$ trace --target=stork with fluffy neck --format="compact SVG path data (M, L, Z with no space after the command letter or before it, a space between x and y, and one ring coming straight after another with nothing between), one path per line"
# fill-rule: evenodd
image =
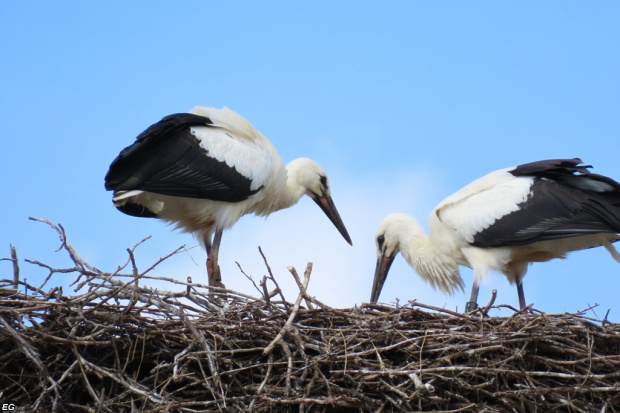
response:
M113 161L105 178L105 189L114 191L113 203L123 213L138 217L155 217L172 224L184 232L192 232L206 247L209 285L222 287L218 258L223 231L233 226L242 216L250 213L261 216L295 205L305 194L317 203L348 243L353 244L333 201L327 174L316 162L306 158L295 159L285 167L273 145L242 116L227 108L219 109L195 106L189 113L173 114L152 125L139 135L134 143L121 151L117 158Z
M430 230L431 237L427 236L420 224L413 218L405 214L397 213L388 215L379 225L375 239L378 257L375 272L371 296L371 302L377 302L390 268L397 254L401 253L405 259L421 278L435 288L439 289L447 294L453 294L456 290L464 288L464 284L459 272L458 265L465 265L465 261L458 254L454 254L458 247L444 243L434 230Z
M576 158L544 160L495 171L471 183L441 202L430 214L428 237L415 219L403 214L388 215L380 224L376 234L377 262L371 295L372 303L378 299L392 262L398 251L423 279L448 294L464 287L458 266L473 267L474 279L470 300L466 306L466 312L475 309L480 284L491 270L503 273L511 283L516 284L521 310L526 308L522 281L530 263L548 261L555 258L565 258L569 252L601 246L605 247L614 259L620 263L620 255L612 244L620 239L620 184L609 177L588 172L589 165L581 165L581 160Z

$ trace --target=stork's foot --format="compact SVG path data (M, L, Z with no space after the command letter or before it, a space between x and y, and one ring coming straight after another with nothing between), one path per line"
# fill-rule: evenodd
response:
M466 313L471 312L477 309L478 308L478 304L475 302L474 302L471 301L466 303L465 310Z
M534 314L533 304L530 304L524 307L523 308L522 306L520 310L515 313L519 315L524 314Z

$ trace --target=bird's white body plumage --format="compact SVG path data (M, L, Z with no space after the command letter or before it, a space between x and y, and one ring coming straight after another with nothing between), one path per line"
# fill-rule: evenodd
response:
M613 258L620 262L620 256L610 242L620 239L620 234L599 234L545 241L524 245L505 247L483 248L472 246L474 235L489 227L502 217L517 210L521 204L527 200L534 178L530 177L516 177L507 172L515 168L505 168L491 173L474 181L443 200L432 212L429 219L429 248L414 248L407 251L400 249L403 255L422 277L418 269L432 268L441 280L457 279L454 275L448 272L455 270L454 266L437 266L436 262L452 262L474 269L474 282L479 284L485 280L489 272L496 271L504 274L511 283L518 283L525 273L530 262L542 262L557 258L565 258L569 252L603 245L611 253ZM410 227L408 236L410 245L420 245L427 236L416 221L417 228ZM430 274L422 278L430 279Z
M566 238L558 240L536 242L531 244L506 247L481 248L470 245L474 240L474 235L488 228L501 218L519 209L520 205L527 201L535 178L528 176L514 176L508 172L515 167L494 171L474 181L442 201L432 212L429 221L429 232L436 238L444 240L453 239L450 254L456 257L460 264L474 269L474 283L479 284L484 281L489 271L496 271L504 274L512 284L520 282L530 262L542 262L557 258L565 258L569 252L604 245L617 261L620 256L610 243L620 238L620 234L597 234Z

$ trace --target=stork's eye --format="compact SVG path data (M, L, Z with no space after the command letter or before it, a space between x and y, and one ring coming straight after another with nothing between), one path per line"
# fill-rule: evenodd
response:
M323 175L321 176L320 177L320 181L323 187L323 188L327 188L327 177Z
M382 250L385 239L384 235L379 235L377 238L377 242L380 249Z

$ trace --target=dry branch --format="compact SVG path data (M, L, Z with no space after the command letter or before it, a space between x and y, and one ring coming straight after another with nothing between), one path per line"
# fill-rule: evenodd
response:
M476 313L460 314L413 301L403 306L368 304L349 309L331 308L306 294L311 267L307 267L295 304L272 299L282 291L267 292L266 282L276 280L270 268L261 285L261 299L226 290L227 302L212 301L205 285L152 275L155 265L141 272L133 259L137 245L128 251L128 262L111 273L87 265L71 247L61 226L39 219L56 230L72 263L68 268L55 269L36 261L29 261L51 272L42 287L34 287L14 278L13 265L5 269L11 275L0 281L0 403L12 403L24 411L61 412L202 412L206 411L395 412L418 411L463 412L530 412L535 411L620 412L620 325L575 314L515 314L509 317L491 318L484 316L493 303ZM64 295L58 287L42 290L55 273L74 273L83 288L73 295ZM148 288L151 279L167 285L168 290Z

